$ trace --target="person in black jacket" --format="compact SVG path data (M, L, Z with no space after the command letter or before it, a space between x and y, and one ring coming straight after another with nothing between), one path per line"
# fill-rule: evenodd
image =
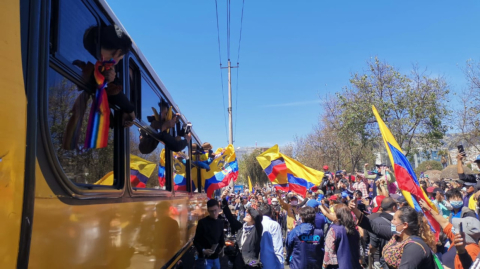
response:
M386 229L391 229L391 223L393 216L397 210L397 205L395 200L390 197L385 197L381 203L382 213L379 214L379 216L372 220L372 225L380 226ZM377 263L382 268L385 262L381 254L385 245L387 244L388 240L378 237L374 234L370 238L370 243L371 247L377 250L380 255L379 260L374 262L375 266Z
M262 220L262 215L256 210L252 208L248 208L244 219L245 223L243 224L234 217L229 209L226 197L228 193L228 189L222 193L222 209L224 214L230 225L232 233L236 233L236 241L235 248L237 253L233 265L233 269L256 268L260 268L261 266L259 255L260 253L260 244L263 231Z
M355 201L350 201L349 207L358 219L358 226L374 234L378 237L389 241L384 247L382 255L389 269L390 268L406 269L409 268L435 268L435 263L432 251L436 251L436 243L427 222L423 218L423 214L416 212L412 207L403 207L397 210L392 219L390 227L377 225L364 216L358 209Z
M198 253L198 259L196 262L196 268L215 269L220 269L219 255L225 244L224 227L224 221L218 219L218 217L220 212L218 200L212 199L207 202L208 216L198 221L195 235L193 243Z

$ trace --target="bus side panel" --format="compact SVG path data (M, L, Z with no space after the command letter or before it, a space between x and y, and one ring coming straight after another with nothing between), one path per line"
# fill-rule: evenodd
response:
M199 203L206 204L203 199L175 198L150 198L156 200L136 202L134 198L126 201L115 199L109 202L76 205L62 201L51 192L37 164L36 175L36 194L29 268L133 268L160 268L175 256L189 241L194 236L197 220L205 214L205 210L199 210Z
M24 173L26 130L26 108L27 104L22 69L20 23L20 1L2 1L0 12L0 26L1 30L0 39L0 113L2 117L2 126L0 130L0 229L0 268L15 268L18 254L23 197L23 183Z

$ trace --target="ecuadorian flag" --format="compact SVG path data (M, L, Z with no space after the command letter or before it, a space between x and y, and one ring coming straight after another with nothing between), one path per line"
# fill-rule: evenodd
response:
M279 152L278 144L258 156L257 155L257 160L276 189L280 189L286 191L293 191L301 195L305 196L308 189L321 184L324 173L322 172L306 166L295 160Z
M135 155L130 154L130 178L131 186L137 188L145 188L148 180L153 173L156 167L155 163L145 160ZM103 178L94 183L94 185L113 185L114 179L113 170L107 174Z
M235 153L233 145L228 145L225 149L224 153L219 157L214 160L210 165L210 169L208 172L203 169L201 170L202 178L202 182L208 197L212 197L214 191L221 188L226 187L232 180L236 181L238 174L238 164ZM220 148L216 150L216 154L219 154L224 150Z
M397 183L405 198L411 207L415 208L416 212L423 212L417 201L419 200L423 200L434 210L438 212L436 208L424 192L420 186L414 170L411 166L409 161L403 153L401 148L398 144L390 131L381 118L376 109L375 106L372 106L373 112L379 125L379 128L391 162L392 163ZM435 234L437 241L440 233L440 225L431 215L428 211L423 211L428 220L431 228Z

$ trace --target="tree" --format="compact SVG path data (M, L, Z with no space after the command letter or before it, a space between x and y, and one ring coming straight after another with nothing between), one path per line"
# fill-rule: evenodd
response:
M416 175L418 176L423 172L427 171L428 170L440 170L440 172L443 168L442 164L440 162L432 160L428 160L419 164L419 165L415 170Z
M248 185L248 177L250 177L252 182L253 186L258 185L262 186L271 181L268 178L260 165L257 160L256 157L263 152L259 149L255 149L252 153L243 155L242 160L240 160L239 165L240 176L244 184Z
M447 126L443 123L450 112L447 108L449 90L445 78L428 76L425 71L420 71L418 66L414 65L410 74L402 74L394 67L385 62L381 62L377 57L372 61L368 62L368 71L362 74L358 73L351 74L350 86L345 88L341 94L337 92L338 104L338 123L343 138L359 142L360 147L374 142L379 136L378 125L375 121L370 106L375 105L380 115L407 156L416 148L440 146L440 142L447 130Z

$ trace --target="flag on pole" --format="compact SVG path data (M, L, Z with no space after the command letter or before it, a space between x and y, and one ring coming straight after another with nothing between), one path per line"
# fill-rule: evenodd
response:
M249 175L248 178L248 184L249 192L252 193L253 193L253 188L252 183Z
M436 208L424 192L420 186L413 168L400 147L392 134L381 118L374 105L372 109L378 123L381 134L393 168L398 186L402 192L408 204L418 212L422 212L424 213L437 240L441 229L439 224L428 211L423 212L423 211L418 203L419 200L423 200L434 210L438 212Z
M148 180L153 173L156 167L156 164L143 159L135 155L130 154L130 180L132 187L139 188L145 188ZM114 185L114 175L112 170L99 180L93 184L96 185Z
M305 197L307 190L312 188L314 186L320 185L324 174L323 172L314 169L306 166L295 160L279 152L278 144L258 156L257 155L257 160L269 179L272 181L274 188L286 191L293 191Z
M238 164L235 153L233 145L229 145L225 148L225 152L222 148L217 149L216 154L218 157L214 159L210 165L210 170L208 171L203 169L201 170L202 178L202 182L208 197L212 197L213 193L216 189L220 189L227 186L232 180L236 181L238 174Z

